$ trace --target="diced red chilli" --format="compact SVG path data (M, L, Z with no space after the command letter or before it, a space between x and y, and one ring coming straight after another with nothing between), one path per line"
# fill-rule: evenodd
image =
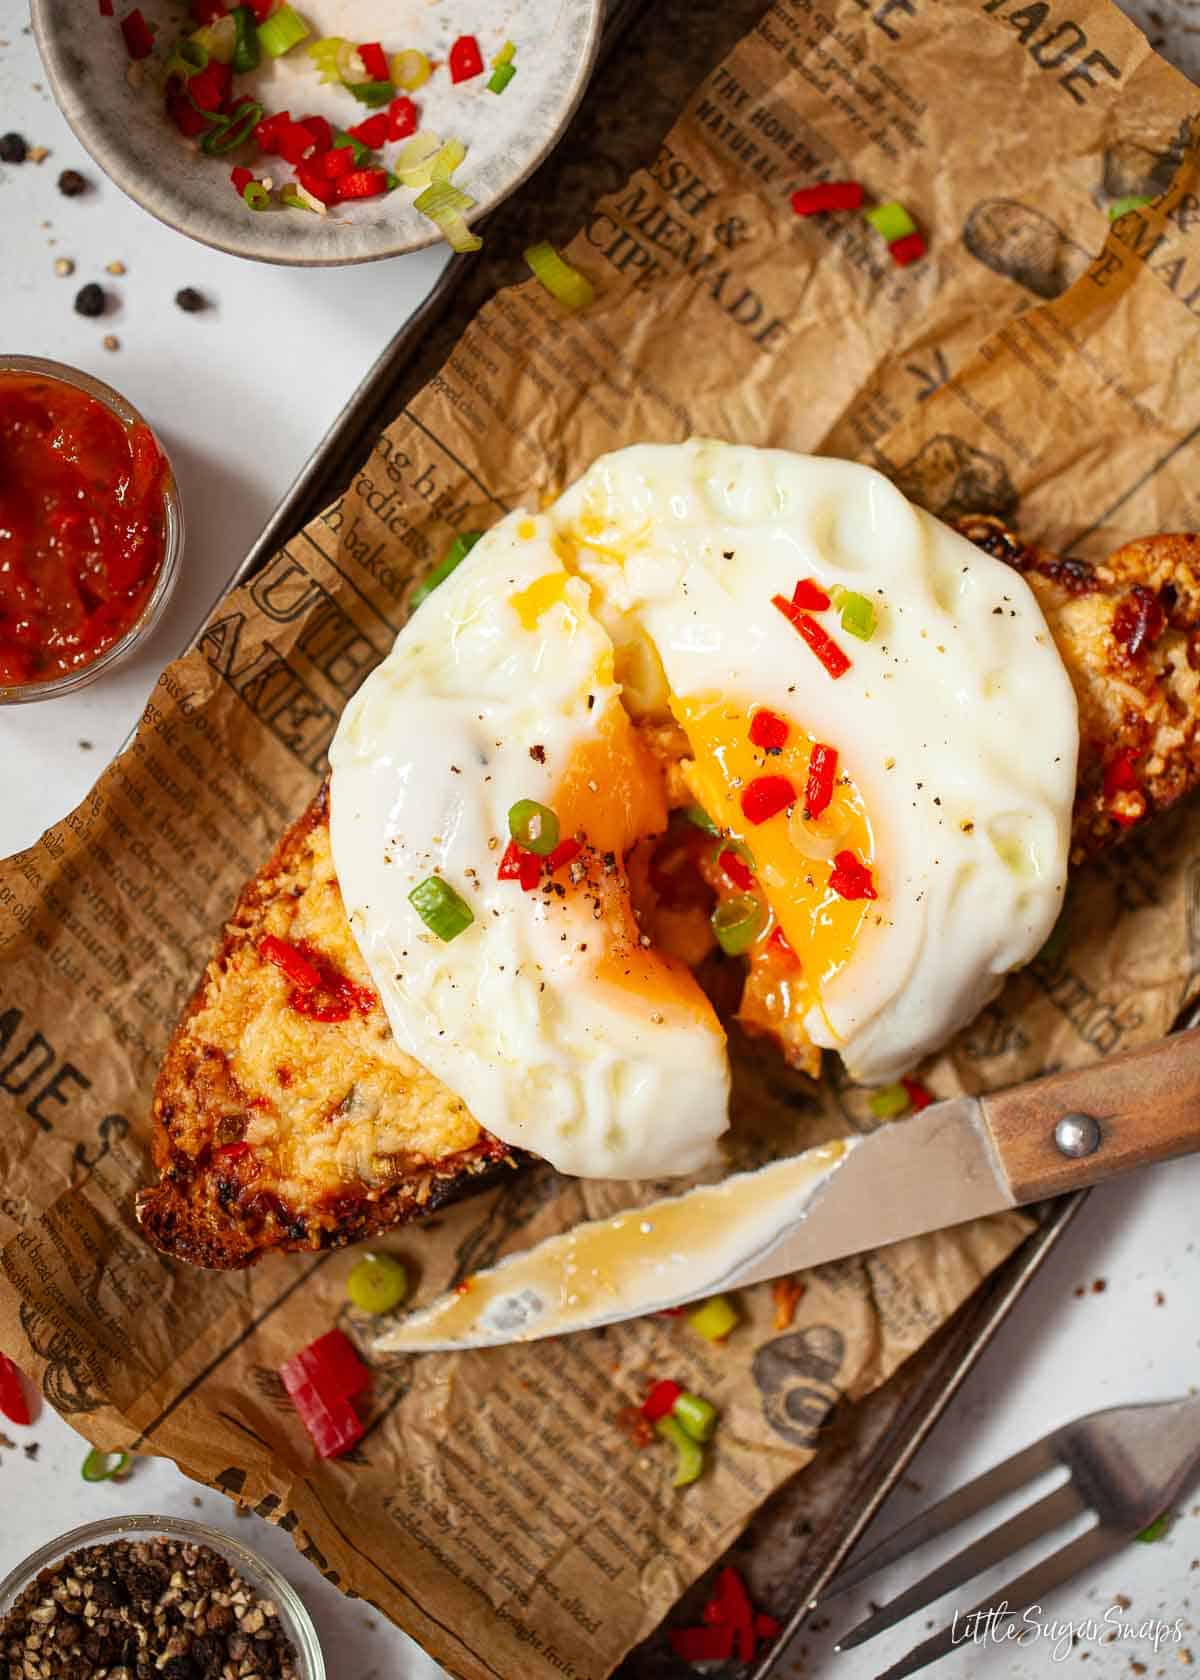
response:
M790 728L786 720L766 708L762 708L755 712L750 724L749 739L756 746L768 752L777 751L785 745L790 733Z
M799 580L795 586L792 598L793 605L806 611L819 612L828 609L831 603L831 597L812 578Z
M798 965L798 959L794 950L783 931L782 926L776 925L773 930L767 943L769 948L790 965Z
M821 627L813 618L782 596L777 595L772 598L773 603L798 632L834 680L840 677L851 667L851 661L841 648Z
M567 837L559 842L546 859L546 865L549 873L553 875L579 855L582 849L582 843L573 837Z
M782 1624L775 1618L763 1612L756 1612L754 1620L754 1632L758 1640L770 1642L778 1638L782 1630Z
M692 1663L728 1660L733 1654L735 1630L728 1625L690 1627L668 1630L668 1639L674 1653L683 1662Z
M131 59L137 61L145 58L153 51L154 36L140 9L136 8L122 19L121 28L128 54Z
M380 195L388 190L389 182L388 172L382 169L360 169L341 177L335 182L336 196L338 201L364 199Z
M497 878L501 880L517 880L526 893L536 889L541 880L542 860L539 856L520 847L515 840L511 840L502 857Z
M680 1384L670 1380L660 1380L653 1385L642 1404L640 1414L649 1421L654 1422L670 1414L676 1401L683 1391Z
M1121 600L1114 615L1112 627L1113 636L1127 658L1136 659L1157 639L1165 626L1165 613L1155 592L1142 584L1135 584Z
M1104 792L1108 799L1120 791L1133 791L1138 789L1140 784L1134 767L1137 755L1132 752L1126 752L1119 755L1108 763L1104 771Z
M275 0L248 0L254 15L256 24L264 23L275 5Z
M301 187L309 194L320 202L328 205L336 201L336 182L323 174L320 166L297 168L297 179Z
M251 1153L251 1145L243 1140L229 1143L218 1148L215 1153L219 1160L230 1162L243 1158Z
M99 0L99 14L103 17L110 17L114 16L113 0Z
M182 93L168 95L166 106L168 116L177 129L187 138L193 138L208 132L211 125L205 116L195 108Z
M318 153L323 154L333 147L333 130L327 119L319 115L312 115L301 119L300 124L310 135Z
M0 1415L20 1426L28 1426L32 1420L19 1369L5 1354L0 1353Z
M417 108L412 100L404 96L399 96L391 102L387 109L388 126L387 137L390 142L406 138L417 131L419 121Z
M273 935L268 935L261 940L258 947L258 955L279 969L292 984L303 991L311 991L320 987L322 977L317 967L306 958L296 947Z
M925 241L919 232L915 231L889 243L888 249L893 261L897 266L906 267L925 255L927 249Z
M481 52L476 37L469 35L464 35L455 40L450 49L448 57L449 68L452 82L457 83L482 73L484 66Z
M910 1106L914 1112L918 1112L931 1104L934 1099L932 1095L920 1081L909 1077L902 1077L900 1082L909 1099Z
M375 82L386 82L391 80L387 59L379 42L359 44L357 49L359 57L371 80Z
M209 25L226 14L227 9L224 0L192 0L191 7L193 16L197 24L203 27Z
M831 803L834 787L838 758L837 750L822 743L815 743L811 751L807 776L805 796L805 809L808 816L815 819L820 817Z
M742 892L750 890L753 884L753 875L743 859L730 849L720 851L718 862L729 881Z
M332 181L351 172L355 165L355 152L353 147L341 146L324 153L318 161L318 167L325 178Z
M325 1333L303 1348L280 1367L280 1375L288 1392L305 1382L314 1384L327 1393L346 1399L354 1399L370 1385L370 1370L360 1359L354 1346L342 1331L336 1328Z
M870 868L865 864L850 850L843 850L834 855L834 866L829 878L829 886L845 900L876 900L878 895L872 879Z
M350 128L347 132L362 145L372 149L377 149L384 145L388 138L389 119L387 111L377 113Z
M861 184L853 181L821 182L813 186L795 191L791 196L791 205L796 215L805 216L824 211L851 210L861 207L864 199L864 190Z
M277 152L277 138L280 131L291 123L290 115L286 110L264 117L254 128L254 138L260 149L273 153Z
M293 167L299 166L316 147L312 134L304 124L299 122L287 122L276 131L274 149Z
M789 778L778 775L757 777L746 786L741 795L741 809L747 820L755 826L762 824L794 803L796 798L795 789Z

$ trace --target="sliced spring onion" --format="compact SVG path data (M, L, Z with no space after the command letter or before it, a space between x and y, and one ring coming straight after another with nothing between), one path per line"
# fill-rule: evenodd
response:
M389 104L395 96L395 89L392 81L369 81L345 85L355 99L369 108L376 108Z
M594 299L594 288L584 275L563 259L550 243L543 241L526 248L524 258L534 275L547 290L568 310L575 311L588 306Z
M269 208L271 201L271 194L261 181L254 180L246 184L242 194L244 200L251 209L257 212L264 211Z
M687 1323L709 1342L723 1341L737 1325L739 1320L736 1310L727 1296L719 1295L709 1299L688 1315Z
M324 37L306 47L306 54L318 68L320 83L327 83L343 80L339 64L339 55L342 49L351 45L342 38L338 37Z
M311 35L311 27L286 1L257 26L257 39L262 52L273 58L280 57Z
M417 210L435 220L446 214L460 213L473 207L475 201L466 193L448 181L435 181L414 199L414 206Z
M713 1435L718 1419L716 1408L707 1400L693 1393L685 1391L677 1396L672 1407L673 1416L692 1439L700 1443L707 1442Z
M1112 202L1108 208L1107 214L1110 222L1118 220L1131 210L1141 208L1153 201L1149 196L1137 195L1126 195Z
M92 1449L85 1458L81 1467L81 1477L85 1482L96 1483L108 1480L121 1475L127 1470L131 1462L131 1456L123 1451L105 1451L101 1449Z
M558 844L560 833L559 821L554 812L536 801L525 799L514 802L508 813L508 824L511 837L519 846L539 856L548 856Z
M394 171L402 184L415 188L424 187L430 184L433 158L440 152L442 144L441 137L432 131L421 131L414 135L401 149L394 161Z
M407 897L427 927L442 941L449 943L473 923L474 917L469 905L453 887L436 875L431 875L414 887Z
M744 954L754 942L765 925L765 907L756 895L745 893L723 899L712 913L711 924L717 940L723 951L730 955Z
M878 1089L871 1093L869 1103L872 1114L877 1118L883 1120L893 1119L906 1112L910 1105L909 1094L901 1083L896 1083Z
M362 58L356 46L349 40L339 39L335 60L338 78L345 86L350 87L375 80Z
M431 181L449 180L455 169L461 165L467 154L467 148L458 140L453 138L446 141L433 159L430 170Z
M458 534L441 562L414 592L410 603L413 610L453 572L480 539L483 533L478 531L467 531Z
M873 603L864 595L844 589L839 597L840 619L843 630L861 640L869 641L874 633L876 621Z
M864 217L888 244L918 231L906 208L898 201L890 201L863 211Z
M511 40L506 40L491 61L493 68L508 63L514 59L516 51L515 43Z
M434 218L444 238L454 251L460 253L468 253L481 249L483 242L482 238L472 233L463 215L459 212L448 212Z
M280 201L286 207L325 215L327 207L295 183L288 183L281 189Z
M391 61L392 79L396 86L406 92L410 92L424 85L431 75L431 66L428 57L423 53L414 49L407 49L394 55Z
M248 5L240 5L228 14L233 19L235 27L235 40L232 65L236 73L248 73L258 67L262 54L254 14Z
M678 1487L689 1485L698 1479L704 1469L704 1455L702 1446L682 1426L672 1415L658 1419L654 1426L657 1433L675 1448L676 1464L672 1482L673 1486Z
M202 48L210 58L225 64L231 63L234 55L236 35L236 24L231 16L225 15L218 18L212 23L193 32L189 38L190 42Z
M718 837L721 831L700 804L692 804L685 808L684 815L689 822L711 836Z
M496 64L486 85L488 91L498 94L503 93L516 74L516 66L508 62Z
M1168 1531L1169 1527L1169 1511L1161 1514L1135 1536L1136 1540L1145 1543L1152 1543L1162 1540Z
M253 102L240 108L226 124L209 132L201 142L201 150L209 155L221 155L233 150L250 138L251 133L263 117L263 109L260 103Z
M722 839L720 846L714 849L713 860L718 862L721 851L730 851L743 862L752 874L757 873L757 865L754 853L746 843L731 836Z
M402 1263L387 1253L368 1253L355 1264L347 1278L346 1290L351 1303L362 1311L374 1315L390 1312L404 1300L408 1292L408 1279L406 1269Z
M191 77L207 67L210 55L206 47L194 39L188 39L179 43L165 65L163 76L164 82L176 78L186 83Z

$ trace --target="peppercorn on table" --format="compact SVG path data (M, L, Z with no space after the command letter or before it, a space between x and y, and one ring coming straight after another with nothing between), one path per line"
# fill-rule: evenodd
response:
M157 429L180 480L189 530L181 583L166 617L135 660L75 698L0 710L0 758L9 773L0 818L0 856L17 851L77 803L125 738L164 663L189 640L275 503L384 343L433 286L446 258L437 251L369 267L302 273L245 264L194 245L151 220L96 174L53 106L15 0L0 21L0 131L24 137L25 149L0 141L0 290L6 301L7 348L77 364L126 392ZM1193 1158L1097 1191L978 1366L878 1523L879 1532L1063 1420L1101 1405L1180 1394L1196 1383L1195 1293L1200 1162ZM84 1521L143 1510L211 1522L261 1552L295 1583L316 1622L332 1673L345 1680L398 1675L433 1680L436 1665L363 1603L345 1599L297 1554L289 1537L156 1459L137 1460L123 1480L85 1481L86 1444L43 1402L27 1428L0 1421L0 1577L37 1546ZM1086 1658L1097 1679L1183 1670L1200 1652L1192 1570L1200 1548L1199 1506L1183 1506L1160 1544L1136 1546L1059 1595L1021 1649L1002 1635L964 1645L941 1666L948 1680L1025 1680ZM779 1666L815 1680L864 1680L898 1658L926 1629L922 1617L841 1658L832 1653L833 1639L865 1609L865 1591L817 1617ZM1157 47L1200 76L1196 37L1171 33L1185 17L1182 1L1143 12ZM870 1584L873 1597L891 1597L930 1566L924 1556ZM937 1606L939 1624L980 1597ZM4 1081L4 992L0 973L0 1081ZM1139 1627L1163 1624L1159 1644Z

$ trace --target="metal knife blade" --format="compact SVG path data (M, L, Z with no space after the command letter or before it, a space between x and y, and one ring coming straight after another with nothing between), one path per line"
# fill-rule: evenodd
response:
M600 1221L586 1222L507 1258L385 1331L375 1343L379 1352L454 1350L537 1339L632 1318L1015 1206L1015 1201L976 1098L963 1096L940 1102L897 1124L888 1124L865 1136L849 1137Z

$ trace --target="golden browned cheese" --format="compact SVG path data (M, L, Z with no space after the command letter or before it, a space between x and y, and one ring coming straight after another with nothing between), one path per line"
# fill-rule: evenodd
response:
M138 1199L145 1235L161 1249L204 1267L235 1267L252 1263L270 1249L319 1249L362 1238L429 1211L519 1163L516 1155L474 1122L463 1103L395 1044L345 916L331 858L325 791L283 837L271 859L244 891L168 1049L154 1094L154 1158L160 1181ZM1077 864L1170 805L1200 783L1200 535L1160 536L1129 544L1097 567L1022 544L993 518L960 522L966 536L1022 573L1037 596L1080 702L1080 757L1071 860ZM708 921L714 895L733 890L714 862L712 840L687 824L674 827L660 845L641 843L628 859L631 894L644 930L664 949L694 967L710 964L715 944ZM788 965L777 949L762 947L748 965L735 1017L747 1029L772 1040L793 1066L816 1076L821 1056L787 1002ZM674 722L643 720L638 727L647 747L663 766L669 802L675 808L690 804L686 737ZM315 994L317 1015L332 1001L336 1021L313 1018L313 993L302 995L264 951L264 940L300 948L322 967L323 989Z

